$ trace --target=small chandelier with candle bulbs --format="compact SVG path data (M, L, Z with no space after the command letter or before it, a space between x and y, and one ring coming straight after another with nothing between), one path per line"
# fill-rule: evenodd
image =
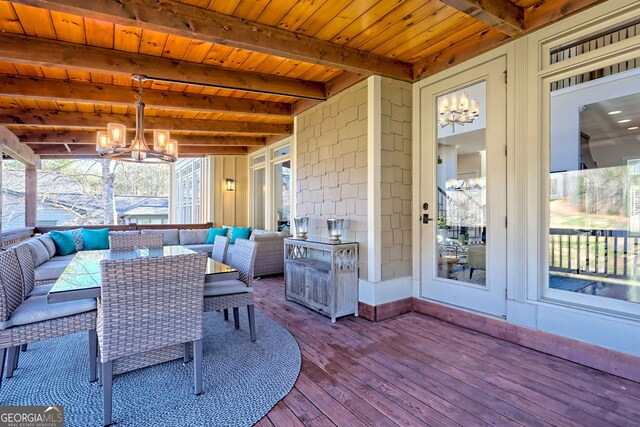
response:
M438 122L441 128L451 124L454 133L456 124L462 125L473 122L479 115L480 110L478 101L475 98L470 100L467 91L459 94L455 92L451 94L443 96L439 99L438 106Z
M145 105L142 100L142 83L148 79L145 75L133 74L132 79L138 82L138 86L135 105L136 111L136 121L135 136L129 145L126 140L126 126L118 123L109 123L106 131L98 131L96 148L99 156L115 160L140 163L176 162L178 155L178 148L177 141L171 139L169 130L153 130L153 149L149 148L144 136L144 109Z

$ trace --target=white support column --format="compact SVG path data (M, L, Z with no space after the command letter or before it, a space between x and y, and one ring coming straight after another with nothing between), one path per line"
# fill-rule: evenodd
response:
M176 192L178 187L176 182L175 163L172 163L170 166L169 192L168 220L169 223L175 223L176 218L175 217L175 211L177 195Z
M421 139L421 93L420 82L413 83L412 94L412 196L413 202L412 211L412 253L413 297L418 297L420 294L420 285L422 277L422 242L421 225L419 219L422 212L421 207L422 180L421 167L422 163ZM435 214L437 217L437 207L433 207Z
M368 158L367 177L368 183L367 200L368 218L367 222L368 234L367 242L368 258L368 281L372 283L381 281L381 220L380 216L381 208L381 156L381 76L372 76L368 78L367 121L367 153Z
M291 184L290 189L291 197L290 220L290 229L292 234L294 234L295 227L294 223L294 219L297 215L297 166L297 139L298 117L295 115L293 125L293 133L291 139L290 149L291 173Z
M204 215L205 222L214 222L214 188L213 190L214 182L214 173L213 175L215 165L214 156L208 156L204 159L204 163L206 167L206 172L202 178L204 184L203 191L203 196L206 196Z

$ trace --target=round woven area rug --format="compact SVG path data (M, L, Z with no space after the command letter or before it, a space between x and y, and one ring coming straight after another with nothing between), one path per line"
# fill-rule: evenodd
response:
M261 418L292 389L300 371L301 355L296 341L286 329L256 310L257 342L250 342L246 310L241 310L241 329L235 330L232 318L226 323L220 313L206 313L203 346L203 395L195 396L193 389L193 361L184 366L181 359L115 376L113 384L113 421L120 426L250 426ZM65 426L102 426L102 389L98 383L89 383L88 378L87 333L79 333L29 345L28 351L20 354L20 364L12 379L4 379L0 391L0 405L64 405Z

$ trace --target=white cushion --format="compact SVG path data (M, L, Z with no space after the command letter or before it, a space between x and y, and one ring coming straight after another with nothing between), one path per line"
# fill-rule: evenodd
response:
M4 329L21 325L25 325L87 312L96 309L96 300L92 298L73 301L54 303L49 304L46 299L46 296L35 296L27 299L18 306L9 319L9 320L0 324L0 329Z
M59 278L62 274L68 265L69 265L70 261L49 261L35 268L34 272L36 281L55 280Z
M36 267L42 264L50 259L49 252L42 242L37 238L28 239L24 244L28 245L33 259L34 265Z
M178 245L180 244L179 237L179 229L154 230L148 229L150 230L141 230L141 234L164 234L164 240L163 244L166 246Z
M239 280L235 280L216 281L218 282L205 283L204 290L204 296L217 296L234 294L241 293L246 293L253 292L253 287L247 287L245 283Z
M39 285L34 287L32 291L28 296L29 297L33 297L47 295L54 285L55 284L49 284L45 285Z
M50 258L54 256L56 252L56 249L55 244L53 240L48 233L43 235L38 237L38 238L43 244L47 250Z
M207 229L191 229L189 230L179 230L179 235L180 245L189 245L204 244L208 238L209 230Z

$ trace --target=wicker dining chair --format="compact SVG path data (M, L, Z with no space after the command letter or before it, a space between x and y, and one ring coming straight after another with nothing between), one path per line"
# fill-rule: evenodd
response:
M28 263L21 262L17 248L0 253L0 386L2 379L2 373L6 364L7 372L7 378L11 378L18 364L20 346L30 343L57 337L77 332L88 331L89 337L89 362L90 370L89 377L90 381L96 381L96 353L97 349L95 300L87 299L50 304L46 301L46 295L32 296L25 295L26 291L30 285L25 288L24 277L29 277L34 273L22 270L30 268Z
M109 236L110 244L110 250L117 251L131 251L137 248L144 247L148 249L162 249L164 244L164 235L159 233L157 234L142 234L120 235L113 235Z
M233 309L234 316L235 328L239 330L239 307L247 307L251 340L252 342L256 340L253 290L252 286L253 282L253 276L258 242L241 239L237 239L235 243L233 256L227 264L239 270L240 279L238 279L206 283L204 289L204 312Z
M194 385L196 394L202 393L202 362L203 308L202 298L208 254L202 253L166 257L101 261L100 265L102 281L101 296L98 300L97 330L102 374L104 412L103 423L108 426L112 421L112 387L113 375L153 365L181 357L188 361L190 352L190 343L193 342L194 364Z
M226 236L215 236L214 244L213 246L211 258L219 262L224 263L226 259L229 245L229 238Z
M41 284L36 286L35 275L35 268L32 255L27 245L20 245L13 247L15 248L22 274L23 284L23 299L34 296L42 296L47 294L51 290L55 283ZM22 351L27 351L27 344L22 344ZM17 358L16 360L15 368L17 368Z

